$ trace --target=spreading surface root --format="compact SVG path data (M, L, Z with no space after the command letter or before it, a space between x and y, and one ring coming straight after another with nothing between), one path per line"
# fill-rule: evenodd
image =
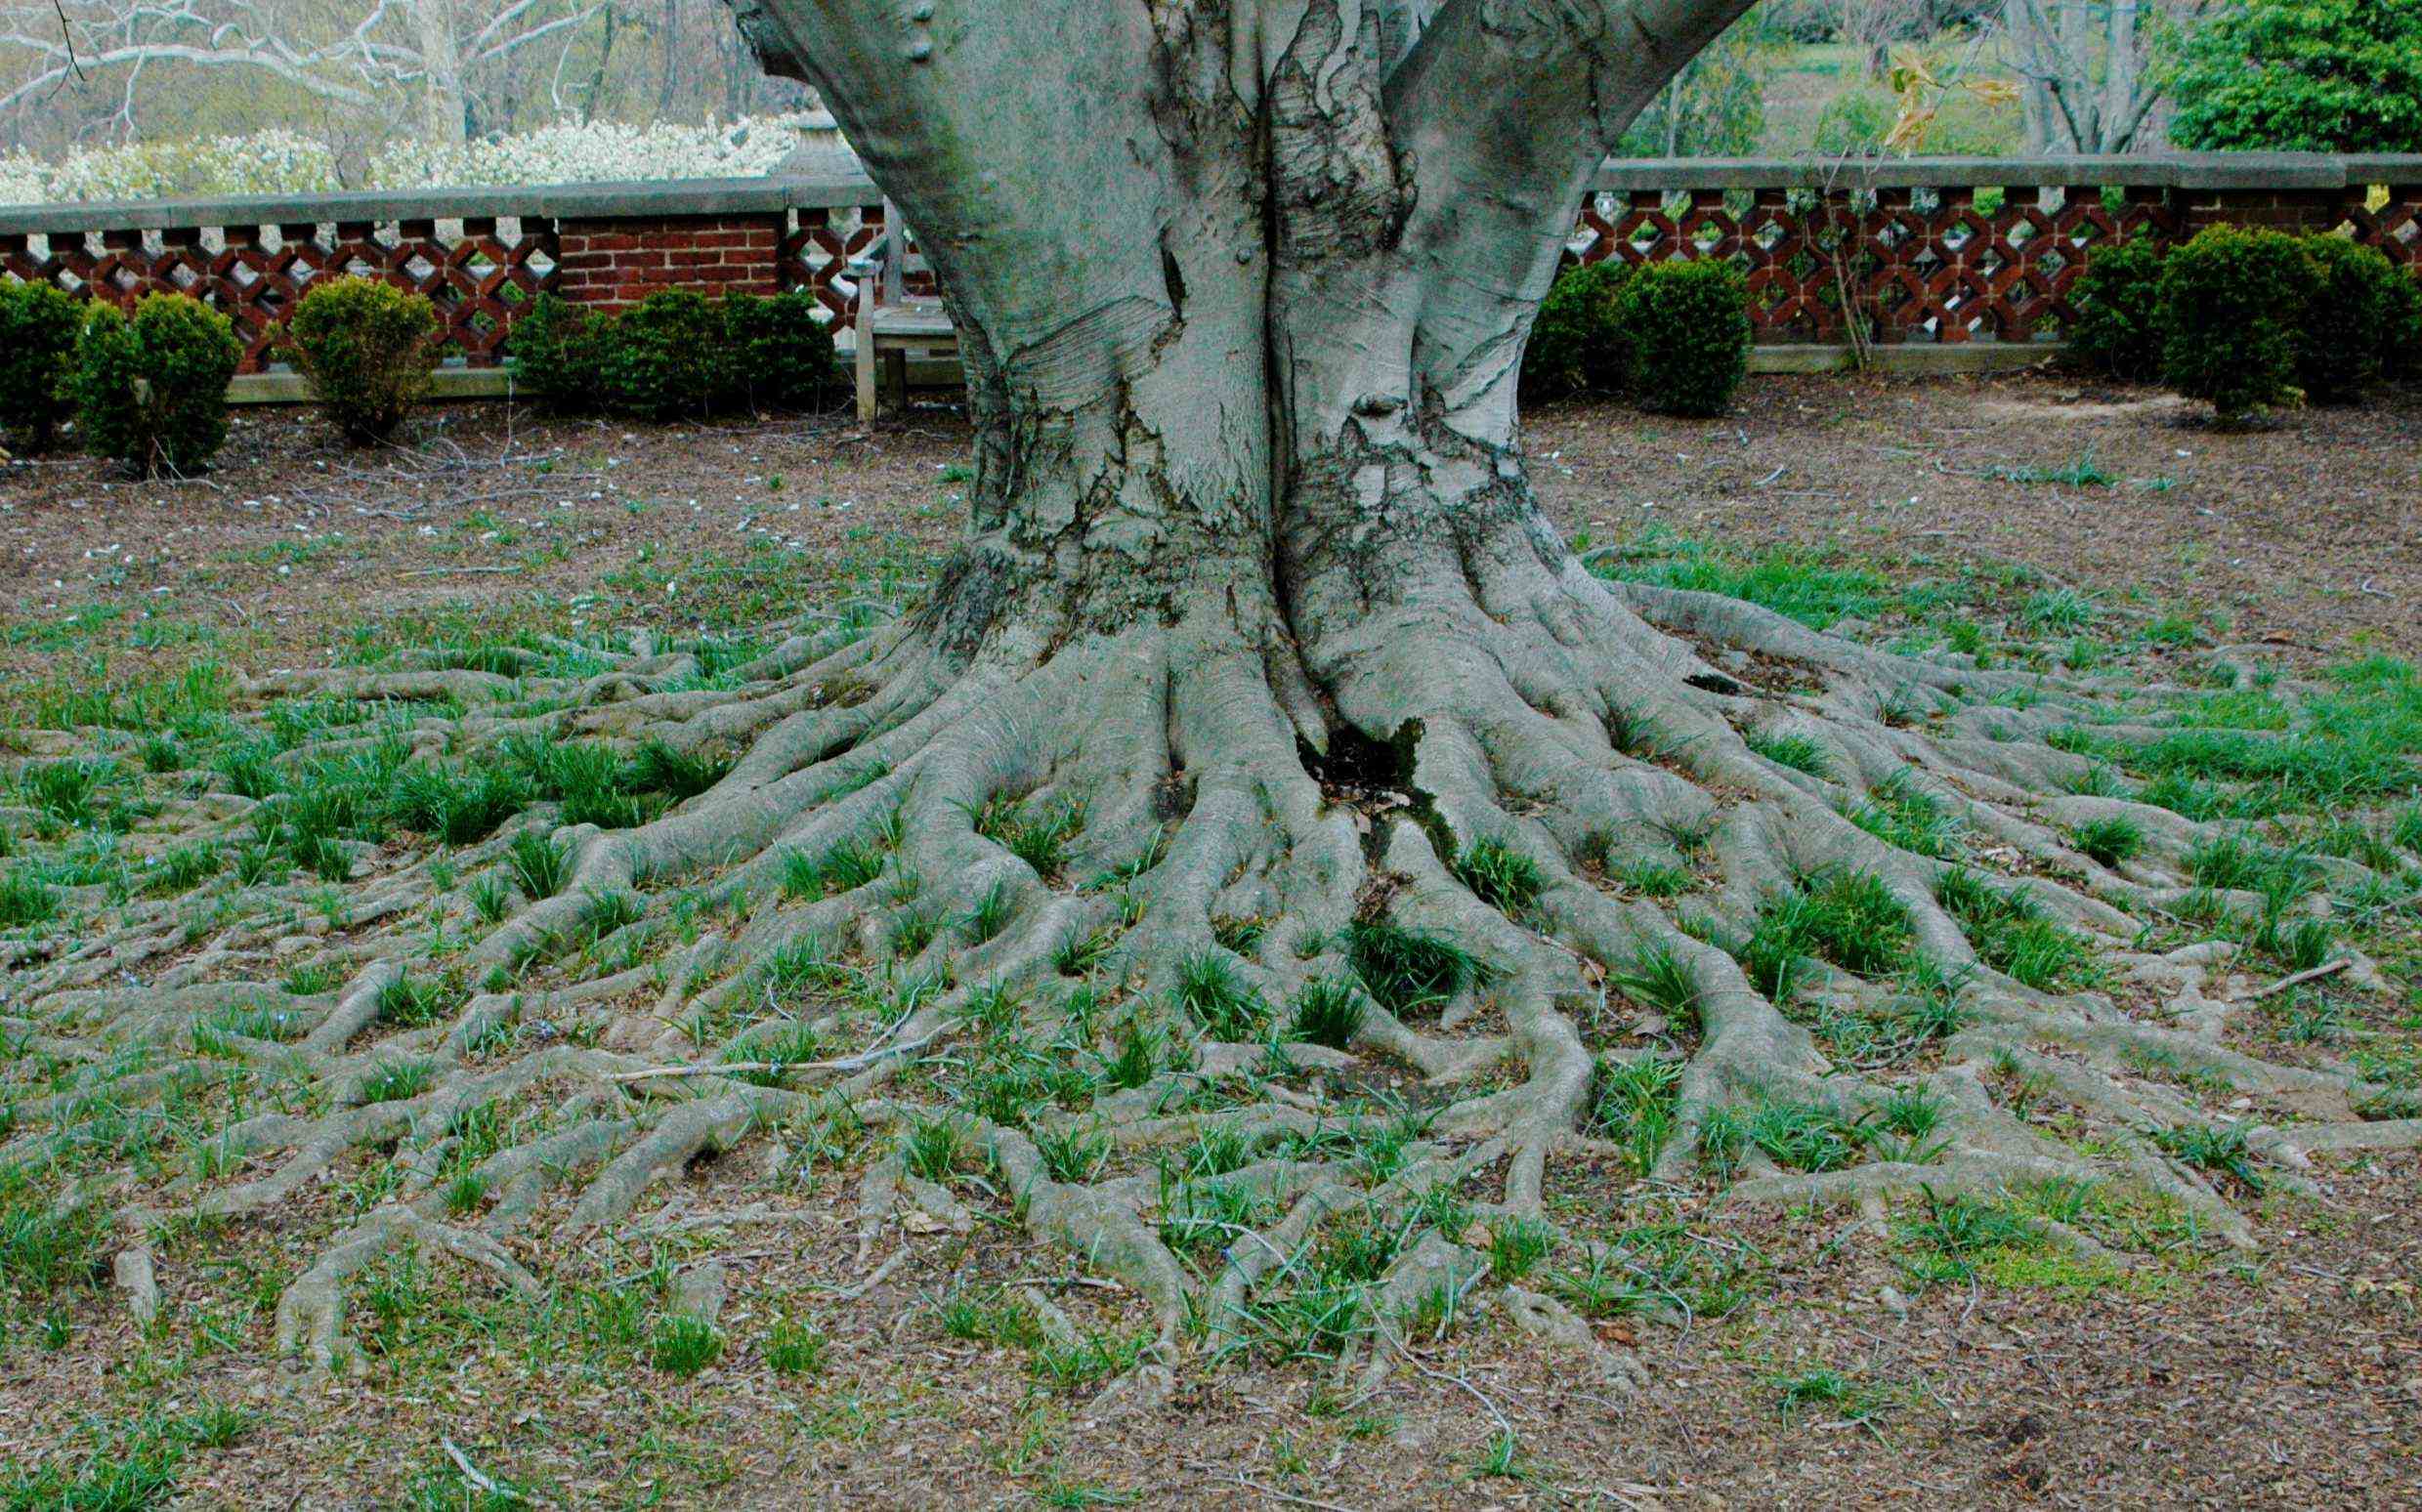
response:
M144 1275L156 1222L271 1216L309 1183L377 1155L392 1188L284 1287L280 1346L330 1368L348 1360L348 1279L400 1250L450 1256L524 1293L589 1237L684 1222L665 1192L693 1163L759 1136L851 1173L864 1259L989 1209L1134 1291L1151 1313L1137 1382L1196 1352L1331 1353L1382 1369L1409 1330L1484 1303L1519 1326L1606 1354L1562 1298L1518 1283L1525 1245L1593 1247L1551 1219L1558 1162L1614 1157L1638 1178L1773 1203L2110 1184L2188 1210L2231 1243L2254 1240L2237 1198L2332 1152L2415 1144L2416 1111L2326 1054L2290 1066L2231 1049L2225 1030L2250 986L2283 972L2188 920L2323 929L2330 892L2406 864L2305 856L2303 886L2195 885L2215 845L2270 856L2243 832L2122 796L2060 731L2111 721L2111 691L1874 651L1730 598L1581 579L1551 603L1378 639L1316 663L1338 719L1251 652L1183 621L1031 653L944 658L910 625L801 635L744 665L646 640L578 657L412 655L370 670L276 675L230 691L247 745L206 769L108 731L24 732L25 770L100 753L149 770L121 845L161 887L57 889L58 925L9 936L0 1021L12 1048L0 1165L65 1171L58 1207L106 1212ZM101 1161L142 1122L224 1094L239 1112L152 1181ZM57 817L31 805L0 815L28 843ZM2374 984L2369 962L2336 947L2344 985Z

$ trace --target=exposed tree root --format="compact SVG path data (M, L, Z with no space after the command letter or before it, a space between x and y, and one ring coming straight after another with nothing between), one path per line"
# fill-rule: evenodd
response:
M2286 1067L2225 1046L2225 944L2145 953L2136 936L2188 896L2188 853L2221 831L2136 801L2078 793L2094 764L2047 737L2096 713L2108 691L1881 652L1728 598L1602 583L1568 570L1488 578L1281 656L1219 623L1150 623L1059 645L997 638L971 658L905 621L855 641L806 634L702 687L701 653L641 638L577 679L402 659L376 671L276 674L240 690L248 720L292 697L461 707L393 724L412 770L587 740L618 754L739 755L704 791L621 826L564 821L565 793L448 852L332 841L351 874L332 918L316 881L227 876L10 946L0 1020L19 1059L0 1164L71 1163L117 1120L247 1075L247 1108L176 1178L142 1189L97 1172L61 1197L124 1219L258 1216L363 1152L395 1151L395 1188L288 1285L276 1311L279 1348L341 1368L348 1278L401 1248L449 1256L534 1295L550 1255L618 1228L689 1165L766 1131L858 1149L861 1256L993 1207L1144 1299L1157 1369L1195 1350L1334 1351L1383 1368L1409 1329L1480 1305L1628 1372L1563 1301L1492 1271L1491 1244L1545 1219L1559 1160L1622 1153L1645 1179L1716 1183L1744 1203L2114 1181L2188 1208L2235 1244L2255 1239L2231 1194L2250 1170L2183 1156L2236 1134L2245 1158L2293 1183L2316 1154L2422 1144L2422 1118L2361 1116L2395 1100L2345 1066ZM300 788L244 798L219 770L157 777L177 796L132 832L133 846L296 844ZM1859 888L1851 935L1777 938L1776 909L1838 883ZM2097 966L2021 982L1985 906ZM1915 795L1966 837L1957 848L1903 844L1859 812ZM1611 1072L1670 1066L1640 1134L1600 1117ZM2115 814L2143 827L2143 852L2107 866L2075 849L2075 826ZM339 734L277 754L276 772L378 749L380 735ZM1624 1000L1639 1011L1631 1049L1592 1050ZM1888 1026L1830 1056L1809 1022ZM2087 1137L2060 1138L2024 1111L2055 1103Z

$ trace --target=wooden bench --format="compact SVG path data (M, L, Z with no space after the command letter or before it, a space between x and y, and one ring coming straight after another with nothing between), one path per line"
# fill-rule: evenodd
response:
M908 359L912 352L956 357L959 342L944 306L938 298L909 295L906 290L907 264L916 259L907 249L906 229L895 206L884 201L885 233L848 266L857 283L854 364L857 411L860 424L871 424L878 412L878 368L895 409L907 407Z

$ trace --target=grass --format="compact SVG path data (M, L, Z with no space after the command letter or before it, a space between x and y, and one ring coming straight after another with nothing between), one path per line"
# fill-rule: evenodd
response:
M648 1349L649 1363L656 1370L685 1379L701 1372L720 1359L724 1346L723 1336L711 1323L686 1314L672 1314L659 1319L652 1331Z
M846 893L870 885L881 876L885 863L883 856L874 848L853 840L839 843L817 858L795 851L784 855L782 887L786 896L796 899L817 899Z
M407 1100L418 1097L436 1084L439 1068L435 1062L424 1060L409 1060L380 1065L360 1082L360 1101L365 1105Z
M959 920L970 944L977 945L988 943L999 936L1006 927L1015 906L1004 883L996 882L979 896Z
M1081 803L1040 807L1026 801L995 797L973 818L976 832L1003 846L1047 882L1062 876L1072 858L1071 844L1084 828L1084 813Z
M1822 779L1831 777L1832 755L1821 742L1807 735L1789 734L1768 734L1754 732L1744 737L1752 752L1775 764Z
M2197 819L2267 818L2281 814L2345 810L2395 801L2422 787L2422 776L2408 756L2422 745L2422 672L2403 659L2376 656L2340 664L2325 672L2326 689L2289 707L2270 699L2255 707L2233 693L2209 707L2210 717L2231 723L2254 720L2275 729L2189 728L2159 735L2130 738L2102 735L2087 726L2055 731L2056 745L2109 761L2148 782L2140 798Z
M46 923L57 917L59 912L59 898L54 889L22 869L13 868L0 875L0 928L19 928Z
M137 1421L75 1462L56 1459L38 1469L0 1468L0 1508L10 1512L137 1512L167 1504L176 1492L187 1446L170 1426L154 1418Z
M1752 1112L1743 1122L1743 1137L1785 1169L1808 1172L1837 1171L1855 1162L1869 1136L1860 1125L1848 1122L1818 1105L1793 1102L1765 1103Z
M1593 1116L1603 1136L1623 1147L1636 1174L1648 1175L1677 1128L1676 1102L1683 1066L1678 1058L1651 1056L1628 1060L1600 1059Z
M1902 1219L1896 1226L1902 1238L1919 1248L1919 1261L1908 1269L1914 1278L1929 1283L1947 1281L1967 1281L1975 1277L1979 1259L1996 1251L2028 1247L2040 1241L2043 1230L2033 1221L2012 1206L1966 1193L1943 1196L1925 1188L1923 1212Z
M1626 860L1607 864L1605 875L1621 887L1652 899L1672 899L1688 892L1696 883L1690 869L1677 863L1636 860Z
M780 1088L786 1083L790 1067L816 1061L824 1051L814 1030L804 1024L785 1023L736 1040L723 1051L723 1061L759 1063L773 1069L744 1071L735 1073L738 1079L768 1088Z
M974 1144L962 1122L951 1117L919 1118L912 1124L902 1152L904 1164L912 1174L936 1183L948 1183L961 1163L974 1155Z
M1343 1214L1306 1239L1277 1272L1278 1279L1251 1297L1230 1324L1219 1354L1250 1353L1270 1361L1332 1359L1372 1330L1377 1321L1375 1287L1382 1281L1411 1231L1372 1210Z
M1626 969L1610 974L1611 983L1629 997L1661 1011L1678 1031L1694 1031L1698 1029L1700 988L1697 976L1671 945L1659 942L1643 948Z
M1967 824L1948 810L1940 799L1921 789L1905 771L1871 788L1865 800L1851 805L1843 812L1854 825L1891 846L1915 854L1943 860L1954 859L1961 851Z
M0 1295L26 1299L45 1298L66 1285L96 1285L106 1271L110 1227L106 1211L88 1202L60 1213L22 1165L0 1168Z
M1068 1183L1093 1182L1108 1166L1115 1148L1108 1130L1100 1126L1070 1126L1035 1133L1035 1144L1051 1180Z
M1029 1361L1029 1373L1047 1390L1067 1394L1093 1388L1127 1372L1140 1359L1147 1340L1143 1335L1112 1335L1095 1333L1065 1341L1048 1343L1035 1351Z
M2123 816L2105 816L2074 826L2069 832L2071 842L2080 853L2105 867L2123 864L2141 853L2145 844L2144 832L2137 822Z
M1907 909L1873 873L1833 868L1804 878L1788 890L1771 893L1763 901L1750 934L1732 949L1752 984L1779 1004L1795 997L1812 956L1864 976L1890 975L1904 969L1914 957L1914 934Z
M1270 1019L1272 1011L1255 990L1240 980L1228 956L1214 951L1204 951L1188 957L1180 963L1175 993L1178 1003L1212 1038L1230 1042L1250 1042L1258 1038Z
M1398 1016L1423 1008L1443 1004L1481 980L1485 970L1477 958L1446 939L1380 920L1357 920L1345 927L1343 944L1348 963L1373 1000Z
M1817 1408L1846 1425L1870 1426L1897 1404L1898 1394L1826 1366L1802 1372L1778 1374L1769 1378L1770 1388L1776 1392L1778 1413L1787 1423Z
M1000 1287L955 1290L935 1304L935 1319L945 1336L973 1342L1029 1347L1039 1346L1044 1338L1040 1319L1025 1301Z
M1936 885L1938 901L1961 924L1979 959L1991 968L2038 990L2053 990L2089 982L2097 976L2097 964L2087 941L2046 917L2040 904L2020 890L1996 888L1965 868L1943 872Z
M18 777L18 787L25 805L55 821L74 827L92 827L106 819L102 795L124 779L123 770L113 761L102 759L77 759L28 764Z
M2237 1122L2223 1126L2183 1124L2157 1132L2155 1141L2162 1149L2188 1164L2235 1179L2251 1192L2261 1193L2266 1185L2254 1167L2246 1126Z
M1663 532L1652 531L1618 555L1594 557L1591 570L1604 577L1738 598L1770 609L1813 629L1822 629L1845 617L1878 618L1898 597L1887 578L1864 567L1840 566L1814 555L1788 549L1741 559Z
M1536 861L1494 839L1479 840L1455 859L1453 873L1485 903L1513 918L1523 917L1545 888L1545 876Z
M381 988L376 1001L378 1021L401 1028L420 1028L446 1020L465 1002L469 995L458 984L440 978L404 976L396 978Z
M2040 633L2066 634L2081 630L2095 621L2098 612L2091 601L2074 591L2064 588L2034 593L2025 600L2021 609L2021 618L2028 627Z
M1502 1219L1490 1229L1489 1256L1492 1275L1506 1282L1518 1282L1528 1278L1550 1257L1557 1243L1557 1234L1552 1226L1539 1219L1527 1217Z
M1366 1013L1365 1000L1353 982L1327 976L1307 983L1293 1000L1290 1032L1295 1038L1339 1050L1347 1048L1360 1029Z
M828 1355L828 1340L824 1332L812 1322L785 1316L777 1319L768 1330L759 1350L760 1356L769 1369L780 1377L812 1379L822 1374Z
M526 897L533 901L551 898L560 892L569 876L570 851L536 828L529 828L516 833L506 852L507 868Z
M2062 467L2049 469L2037 466L2012 467L1994 467L1987 470L1986 476L1997 480L2027 484L2057 484L2077 487L2107 487L2120 481L2120 476L2103 467L2095 460L2092 446L2087 446Z
M1892 992L1880 1002L1848 1006L1820 1001L1806 1006L1799 1015L1839 1060L1858 1069L1873 1070L1900 1063L1931 1043L1948 1038L1967 1023L1969 1015L1958 999L1967 979L1966 972L1949 972L1931 959L1919 955L1895 980Z

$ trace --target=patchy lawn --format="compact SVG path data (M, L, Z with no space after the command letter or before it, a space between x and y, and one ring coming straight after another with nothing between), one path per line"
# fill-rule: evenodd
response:
M2422 1174L2413 1155L2322 1162L2315 1192L2249 1195L2266 1248L2231 1252L2176 1208L2082 1192L1839 1210L1750 1211L1637 1179L1614 1153L1558 1166L1548 1198L1556 1221L1633 1257L1622 1275L1588 1275L1505 1234L1490 1247L1636 1353L1648 1384L1627 1397L1498 1322L1450 1328L1365 1397L1324 1363L1256 1357L1187 1376L1165 1407L1092 1421L1086 1405L1138 1336L1135 1299L1041 1253L982 1202L970 1227L858 1240L855 1147L785 1135L701 1163L643 1207L636 1237L596 1249L527 1299L467 1265L393 1258L358 1278L348 1321L366 1358L334 1387L313 1385L273 1350L278 1290L331 1236L396 1190L394 1161L349 1157L264 1222L174 1221L155 1234L162 1314L143 1330L93 1262L113 1247L0 1183L0 1507L276 1507L1187 1505L1751 1507L1780 1505L2411 1506L2422 1472ZM1988 382L1754 379L1727 420L1678 423L1591 403L1549 408L1531 427L1541 485L1600 570L1740 594L1819 625L2051 668L2212 683L2234 724L2262 715L2252 691L2217 691L2229 663L2342 670L2348 709L2315 759L2401 738L2408 676L2362 658L2422 656L2422 401L2304 412L2247 436L2216 435L2162 399L2028 376ZM964 425L941 409L865 435L833 416L751 427L642 428L549 421L491 404L437 411L402 449L348 451L300 411L246 411L218 471L184 484L125 483L77 459L0 469L0 723L172 686L189 666L360 661L403 644L516 648L633 625L752 642L771 621L912 597L955 533L966 490ZM2275 1059L2359 1044L2383 1080L2422 1086L2422 967L2408 900L2381 899L2358 929L2400 990L2388 1000L2315 982L2231 1021L2233 1040ZM181 1118L120 1129L111 1158L158 1172L209 1157L215 1092ZM670 1304L680 1271L718 1260L731 1298L711 1335L684 1328ZM2194 802L2183 756L2114 744L2114 766ZM1889 1025L1811 1022L1839 1054L1897 1054ZM2198 859L2216 885L2260 887L2278 857L2254 850ZM2123 1259L2097 1264L2043 1239L2054 1220L2093 1234ZM1883 804L1868 818L1908 839L1933 820L1920 805ZM1594 1049L1653 1034L1645 1017L1588 1025ZM2050 1105L2027 1116L2052 1138L2087 1137ZM1073 1339L1044 1337L1037 1294L1075 1324ZM2293 966L2293 943L2263 942L2265 978Z

